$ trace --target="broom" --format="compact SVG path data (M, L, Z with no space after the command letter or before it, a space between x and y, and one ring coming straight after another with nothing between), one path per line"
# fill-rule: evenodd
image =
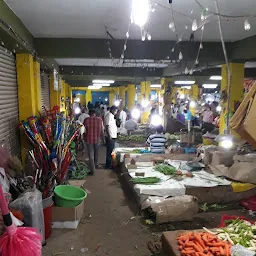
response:
M27 227L15 227L12 220L4 195L1 184L0 187L0 206L2 211L4 223L6 227L6 231L5 232L0 239L0 255L3 256L41 256L41 244L42 238L40 234L38 233L36 229Z

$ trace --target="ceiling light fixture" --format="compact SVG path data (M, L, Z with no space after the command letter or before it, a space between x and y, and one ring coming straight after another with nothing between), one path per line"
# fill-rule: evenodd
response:
M88 89L92 90L93 89L97 90L102 88L102 86L101 86L92 85L88 86Z
M151 84L150 87L153 88L161 88L162 85L160 84Z
M197 24L197 20L195 19L194 18L192 25L192 31L196 31L198 28Z
M190 91L191 87L192 86L181 86L181 88L185 89L189 89Z
M222 76L212 76L208 79L213 80L222 80Z
M132 6L131 19L135 24L142 28L147 22L149 17L150 9L150 4L149 0L133 0L132 2Z
M115 82L114 80L93 80L92 83L95 84L111 84Z
M251 26L248 19L247 18L244 22L244 28L247 32L248 31L251 29Z
M191 85L195 84L195 81L191 81L188 80L184 81L175 81L174 83L178 85Z
M203 84L202 87L206 89L214 89L218 87L218 84Z
M110 86L110 83L93 83L93 86L99 86L103 87L106 86L104 87Z

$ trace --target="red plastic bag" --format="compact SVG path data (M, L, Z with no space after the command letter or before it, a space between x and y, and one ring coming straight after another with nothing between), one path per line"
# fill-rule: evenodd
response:
M242 216L236 216L232 215L232 216L224 214L221 219L221 221L218 227L220 228L225 227L226 227L226 221L239 219L241 220L245 220L250 222L252 223L254 222L252 222L246 218Z
M255 211L256 211L256 196L252 196L246 200L242 200L241 199L240 204L250 210Z

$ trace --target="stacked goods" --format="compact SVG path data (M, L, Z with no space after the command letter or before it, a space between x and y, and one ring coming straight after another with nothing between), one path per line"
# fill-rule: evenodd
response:
M180 234L177 238L177 241L179 246L179 250L182 256L230 256L231 254L230 250L231 246L231 243L227 241L223 241L219 239L216 235L210 233L204 232L186 232L188 233L184 233Z
M216 230L215 232L212 232L206 229L205 230L217 236L221 240L230 242L230 244L234 245L239 244L248 249L252 251L256 251L256 223L251 223L248 221L240 219L235 219L237 220L232 220L226 221L227 226Z

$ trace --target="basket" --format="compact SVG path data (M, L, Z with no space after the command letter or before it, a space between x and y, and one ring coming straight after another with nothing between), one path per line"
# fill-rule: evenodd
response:
M68 185L59 185L54 189L55 199L55 204L60 207L65 207L72 208L77 206L87 197L87 193L84 190L74 186Z

